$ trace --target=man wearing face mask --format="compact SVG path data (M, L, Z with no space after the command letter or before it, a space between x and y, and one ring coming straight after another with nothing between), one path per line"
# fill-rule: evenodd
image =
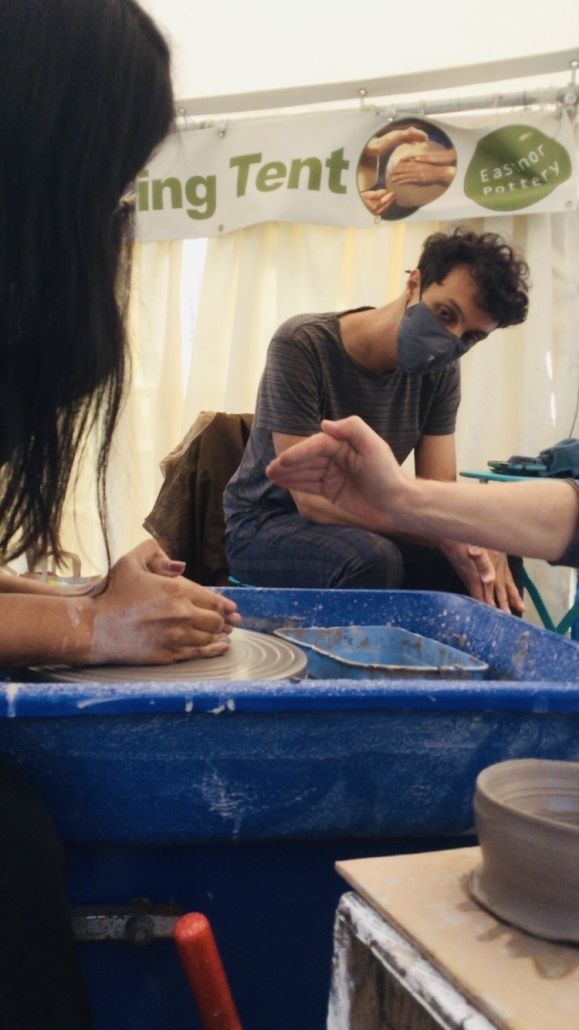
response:
M400 464L413 450L417 477L449 481L456 479L454 432L460 393L459 357L497 328L520 323L526 318L528 265L495 233L477 234L458 229L450 234L436 233L426 239L417 267L410 272L403 294L383 307L293 317L283 324L272 338L257 398L254 426L241 464L224 493L227 554L231 575L254 586L370 589L405 588L460 591L509 611L522 612L523 604L505 556L457 542L384 535L384 521L369 504L367 514L353 518L322 497L280 488L265 476L265 468L276 455L318 431L321 419L340 419L356 413L388 442Z

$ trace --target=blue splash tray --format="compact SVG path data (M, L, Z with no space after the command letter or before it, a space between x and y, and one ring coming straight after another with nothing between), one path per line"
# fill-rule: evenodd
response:
M363 679L408 678L482 679L489 670L486 663L458 649L405 629L392 626L378 625L347 626L282 627L274 631L276 635L305 649L308 659L308 675L317 679L323 678Z

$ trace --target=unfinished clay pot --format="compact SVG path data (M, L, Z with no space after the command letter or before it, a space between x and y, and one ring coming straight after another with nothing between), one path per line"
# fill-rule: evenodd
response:
M477 778L474 802L477 831L482 852L482 862L472 874L469 889L474 898L495 915L532 934L551 940L579 942L579 762L523 759L502 762L484 769Z

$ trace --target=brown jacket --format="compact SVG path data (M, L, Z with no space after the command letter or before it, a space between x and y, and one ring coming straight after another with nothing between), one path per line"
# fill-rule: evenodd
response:
M228 571L225 555L225 532L223 510L223 489L239 465L250 432L253 416L249 414L234 414L202 412L183 440L160 464L166 478L154 506L142 525L174 559L186 561L186 577L206 585L223 585L227 583Z

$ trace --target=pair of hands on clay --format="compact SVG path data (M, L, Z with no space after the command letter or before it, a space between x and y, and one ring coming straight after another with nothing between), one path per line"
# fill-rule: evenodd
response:
M231 630L239 621L234 602L183 577L184 563L171 561L154 541L144 541L121 559L112 567L102 586L91 592L91 599L95 607L94 628L90 661L165 663L201 657L212 657L223 653L228 649Z
M79 592L78 588L66 589L6 575L0 579L0 661L6 664L42 663L87 664L159 664L222 654L228 649L231 629L240 622L234 602L183 577L184 564L171 560L153 540L144 541L114 564L106 576Z
M448 187L453 180L456 169L456 151L452 148L446 148L441 151L434 151L410 156L399 161L390 176L390 184L395 186L411 184L418 185L440 184ZM429 138L426 132L413 126L388 132L369 141L363 152L361 162L364 178L371 168L374 179L377 171L377 160L389 150L393 150L404 143L427 143ZM365 189L361 187L361 194L365 204L375 216L379 216L396 202L396 190L383 187L376 189Z

